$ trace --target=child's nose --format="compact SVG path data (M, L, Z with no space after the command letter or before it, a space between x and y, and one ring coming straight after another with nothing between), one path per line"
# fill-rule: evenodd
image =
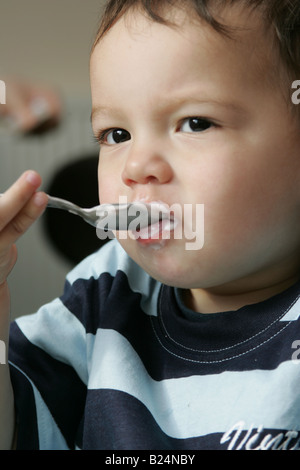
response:
M146 184L150 183L157 184L164 184L169 182L173 176L173 171L171 166L166 158L162 154L143 149L132 149L127 159L123 170L122 177L124 183L129 186L136 184Z

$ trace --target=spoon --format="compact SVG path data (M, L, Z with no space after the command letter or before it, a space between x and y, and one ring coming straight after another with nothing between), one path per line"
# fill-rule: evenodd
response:
M80 217L89 224L100 229L107 230L134 230L143 228L156 223L164 219L169 218L170 214L162 204L157 203L149 204L138 202L119 204L102 204L89 208L82 208L75 204L63 199L47 195L48 199L47 207L65 210ZM132 223L136 220L135 224Z

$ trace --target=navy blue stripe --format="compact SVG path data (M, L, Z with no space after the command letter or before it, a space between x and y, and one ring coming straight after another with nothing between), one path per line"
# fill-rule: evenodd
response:
M299 283L289 289L265 301L255 304L243 307L236 311L232 311L213 314L200 314L187 309L181 300L179 295L175 296L174 289L163 285L159 306L165 333L175 341L179 343L183 343L185 338L188 338L188 347L195 350L223 350L226 357L226 350L244 342L249 349L246 343L251 341L259 336L258 341L262 338L270 337L286 325L279 323L280 318L283 317L299 294Z
M69 447L73 447L84 411L86 392L86 387L79 378L73 368L54 359L45 352L28 341L21 331L16 323L11 324L10 355L9 360L17 365L32 381L38 389L67 442ZM16 387L17 394L16 399L17 407L21 409L26 408L22 400L23 389Z
M67 309L72 312L85 328L87 333L96 334L98 328L114 329L127 338L130 331L133 327L134 337L136 331L145 326L149 329L149 315L144 313L141 307L141 302L142 294L131 291L127 277L122 271L118 271L114 277L107 273L102 274L99 279L92 278L88 279L78 279L71 285L66 282L64 294L60 299Z
M101 275L100 279L77 280L73 285L67 285L62 301L69 310L78 317L90 333L96 333L97 328L115 329L126 338L141 358L149 375L156 380L182 377L197 374L202 375L220 373L224 371L233 371L263 369L274 369L283 361L290 360L293 352L291 348L293 341L300 338L300 321L294 322L290 326L285 322L279 322L280 313L278 309L273 309L274 301L267 302L266 318L259 307L254 319L258 335L253 329L251 333L255 336L249 341L244 341L224 351L225 344L211 340L209 349L205 352L208 347L207 338L217 334L214 330L225 328L227 339L230 334L232 342L236 335L234 319L239 317L235 313L230 327L223 325L231 320L224 314L211 317L207 316L203 322L203 316L199 316L199 321L184 318L176 302L172 289L164 287L159 301L162 306L157 317L145 314L141 307L141 294L132 292L125 274L119 270L115 278L106 273ZM280 306L283 311L287 306L287 298L284 292ZM248 313L248 309L242 309L238 325L242 324L243 311ZM269 328L265 318L274 323ZM222 347L218 352L213 350Z
M20 371L11 365L10 370L11 380L14 391L15 406L16 412L18 434L17 445L17 450L39 450L39 445L36 410L32 386Z
M108 327L108 321L113 323L116 318L119 320L119 314L120 310L129 309L139 307L141 294L132 292L129 287L127 277L123 272L119 271L114 278L108 273L101 274L100 278L96 279L92 277L88 279L78 279L72 284L66 282L64 291L61 300L68 310L72 312L84 326L87 333L95 334L98 328L103 328Z
M238 425L221 433L215 433L191 438L181 439L172 438L162 431L147 408L135 398L125 393L114 390L89 390L86 416L88 425L85 430L83 441L83 448L87 450L97 449L104 450L174 450L182 451L189 450L228 450L229 446L234 450L245 450L247 445L253 448L268 445L278 450L282 445L288 449L299 449L300 433L296 431L292 436L288 429L263 429L253 428L240 430Z
M165 434L158 425L149 411L144 405L133 397L123 392L112 390L89 390L86 413L86 421L88 425L85 430L83 441L83 448L89 450L93 449L106 450L173 450L196 449L204 449L209 445L211 449L213 440L217 446L221 436L209 437L209 439L203 437L187 439L175 439Z
M291 348L292 342L300 338L300 321L296 322L290 327L284 322L279 322L280 313L278 309L273 310L274 301L266 302L269 306L265 316L259 308L261 321L258 325L258 315L254 320L258 332L262 332L253 337L251 341L243 341L232 348L225 350L218 341L211 341L209 352L204 352L208 346L207 340L214 334L214 329L227 328L227 338L231 330L231 339L235 338L235 318L241 325L243 314L249 309L243 309L240 320L236 313L230 326L223 326L231 320L224 314L203 320L203 316L199 316L199 321L184 318L176 302L172 289L163 287L159 301L163 306L157 317L145 314L141 307L141 294L131 291L127 277L123 272L118 271L115 278L107 273L101 275L100 279L77 280L73 285L67 285L62 301L65 305L84 325L88 332L95 334L98 328L114 329L126 338L141 358L149 375L155 380L183 377L196 374L202 375L220 373L224 371L232 371L262 369L274 369L283 361L290 360L293 352ZM282 309L287 308L286 292L280 305ZM273 322L272 326L267 327L266 319ZM222 349L214 351L214 347ZM168 336L171 330L172 337Z
M293 352L292 345L294 341L300 339L300 321L289 324L277 322L265 332L253 338L250 342L240 343L226 350L205 350L205 345L202 345L200 333L197 350L189 349L183 341L179 344L174 339L169 337L164 327L159 320L154 319L153 324L158 338L162 345L169 353L177 358L177 368L179 357L182 361L186 361L185 368L186 373L194 373L201 375L221 373L225 371L249 371L258 369L263 370L275 370L282 362L291 360ZM189 361L195 365L188 364ZM176 363L174 363L174 370L176 367Z

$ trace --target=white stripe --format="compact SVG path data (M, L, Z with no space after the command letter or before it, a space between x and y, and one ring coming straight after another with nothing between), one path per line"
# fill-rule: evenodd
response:
M48 408L44 402L39 392L33 383L26 374L15 365L12 362L11 365L21 372L26 378L31 385L33 390L37 413L37 420L39 443L39 450L67 450L69 449L65 440L59 429L56 424Z
M133 396L145 405L163 431L174 438L186 438L227 431L238 422L243 421L248 429L253 425L262 425L267 428L300 430L300 403L295 403L295 397L299 401L295 392L298 388L300 367L290 362L282 363L277 370L265 371L257 370L241 372L225 372L217 375L199 376L156 381L149 376L137 354L126 339L113 330L98 330L96 339L91 337L94 347L94 353L90 366L90 377L88 387L92 389L115 389ZM178 368L182 366L182 361L179 360Z
M83 261L68 274L67 279L72 285L77 279L88 279L92 277L98 279L102 273L109 273L113 278L118 270L123 271L127 278L130 288L133 292L141 294L141 307L146 314L157 316L157 301L161 284L153 279L128 256L117 240L113 240L103 246L97 253L90 256Z
M65 307L59 299L55 299L54 301L44 306L35 314L31 315L27 315L16 320L16 322L24 334L31 343L41 348L54 358L73 367L83 382L86 384L88 379L86 351L86 332L84 327L80 321Z

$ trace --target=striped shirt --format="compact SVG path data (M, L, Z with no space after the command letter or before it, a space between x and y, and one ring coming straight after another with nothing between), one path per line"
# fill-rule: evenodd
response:
M132 261L116 241L112 241L81 263L67 276L63 295L43 307L35 314L19 318L12 324L9 358L17 412L19 449L189 450L194 449L298 449L300 445L300 340L299 317L300 312L299 283L269 300L234 311L208 315L191 312L182 303L180 290L163 285L153 279Z

